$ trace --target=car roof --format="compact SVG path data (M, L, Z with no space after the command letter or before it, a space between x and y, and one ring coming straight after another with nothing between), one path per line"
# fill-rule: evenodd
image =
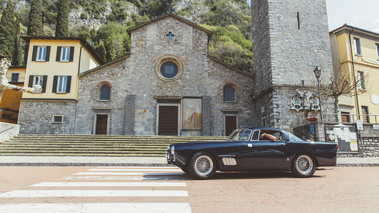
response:
M258 129L268 130L279 131L284 132L285 130L275 128L267 127L244 127L252 130L260 130Z

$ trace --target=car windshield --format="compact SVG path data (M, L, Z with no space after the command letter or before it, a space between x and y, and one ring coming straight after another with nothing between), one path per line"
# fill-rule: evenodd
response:
M249 139L250 137L250 135L252 131L249 129L237 129L233 131L227 139L229 141L245 141Z
M289 140L292 141L303 141L303 140L296 136L291 133L289 133Z

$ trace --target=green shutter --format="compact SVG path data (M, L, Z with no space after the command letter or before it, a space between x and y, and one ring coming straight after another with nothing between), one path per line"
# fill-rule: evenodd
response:
M53 82L53 86L52 91L54 93L56 93L57 90L58 76L54 76Z
M45 61L49 61L50 55L50 48L52 47L48 46L47 46L46 50L46 54Z
M47 80L48 76L46 75L43 76L42 89L42 93L45 93L46 92L46 88Z
M61 48L63 47L59 46L58 45L56 57L56 61L58 61L59 63L61 56Z
M32 61L36 61L37 50L38 46L33 46L32 57Z
M33 85L33 81L34 77L35 76L31 75L29 77L28 87L32 87Z
M70 57L69 61L72 62L73 61L74 53L74 47L70 47Z
M71 76L67 76L67 82L66 93L70 93L71 81Z

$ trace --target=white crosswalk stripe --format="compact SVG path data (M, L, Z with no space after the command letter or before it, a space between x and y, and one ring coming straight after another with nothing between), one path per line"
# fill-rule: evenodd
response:
M152 175L157 176L155 175L164 176L170 176L175 175L173 176L183 175L183 173L140 173L122 172L80 172L78 173L73 174L76 175L81 175L79 176L86 175L115 175L119 176L123 175L130 176L137 176L148 175Z
M33 187L144 187L142 186L151 187L185 187L187 183L173 182L44 182L30 186Z
M28 197L158 197L156 196L163 197L179 197L188 196L187 191L169 190L15 190L4 193L0 194L0 198Z
M170 212L191 213L190 203L30 203L32 204L26 203L23 204L0 204L1 213L44 213L61 212L68 213L79 212L102 213L106 212L119 213L131 212L136 213L144 213L148 212L153 213Z
M55 182L43 182L29 186L33 190L14 190L0 194L0 199L31 199L62 199L63 202L51 203L38 202L34 203L0 203L0 213L15 212L36 212L40 213L49 212L82 212L157 212L155 213L166 212L191 212L190 204L185 202L175 203L165 203L161 200L171 201L172 196L182 199L188 198L188 193L184 188L188 185L183 181L179 181L185 177L180 169L173 167L98 167L82 172L75 173L70 176L61 178ZM104 203L100 202L107 197L114 198L133 197L134 202L139 198L144 199L141 203ZM91 203L64 203L64 200L70 198L92 198ZM157 203L152 202L146 203L146 198L153 202L155 198L159 198ZM118 187L108 189L103 187Z

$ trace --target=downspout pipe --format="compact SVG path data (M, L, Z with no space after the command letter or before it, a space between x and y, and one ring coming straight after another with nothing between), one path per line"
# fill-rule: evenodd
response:
M355 95L357 108L358 119L360 120L360 107L358 97L357 81L356 79L355 68L354 57L352 44L352 40L351 35L355 30L354 26L353 28L352 26L352 30L349 34L349 39L350 47L351 57L352 65L354 80Z

